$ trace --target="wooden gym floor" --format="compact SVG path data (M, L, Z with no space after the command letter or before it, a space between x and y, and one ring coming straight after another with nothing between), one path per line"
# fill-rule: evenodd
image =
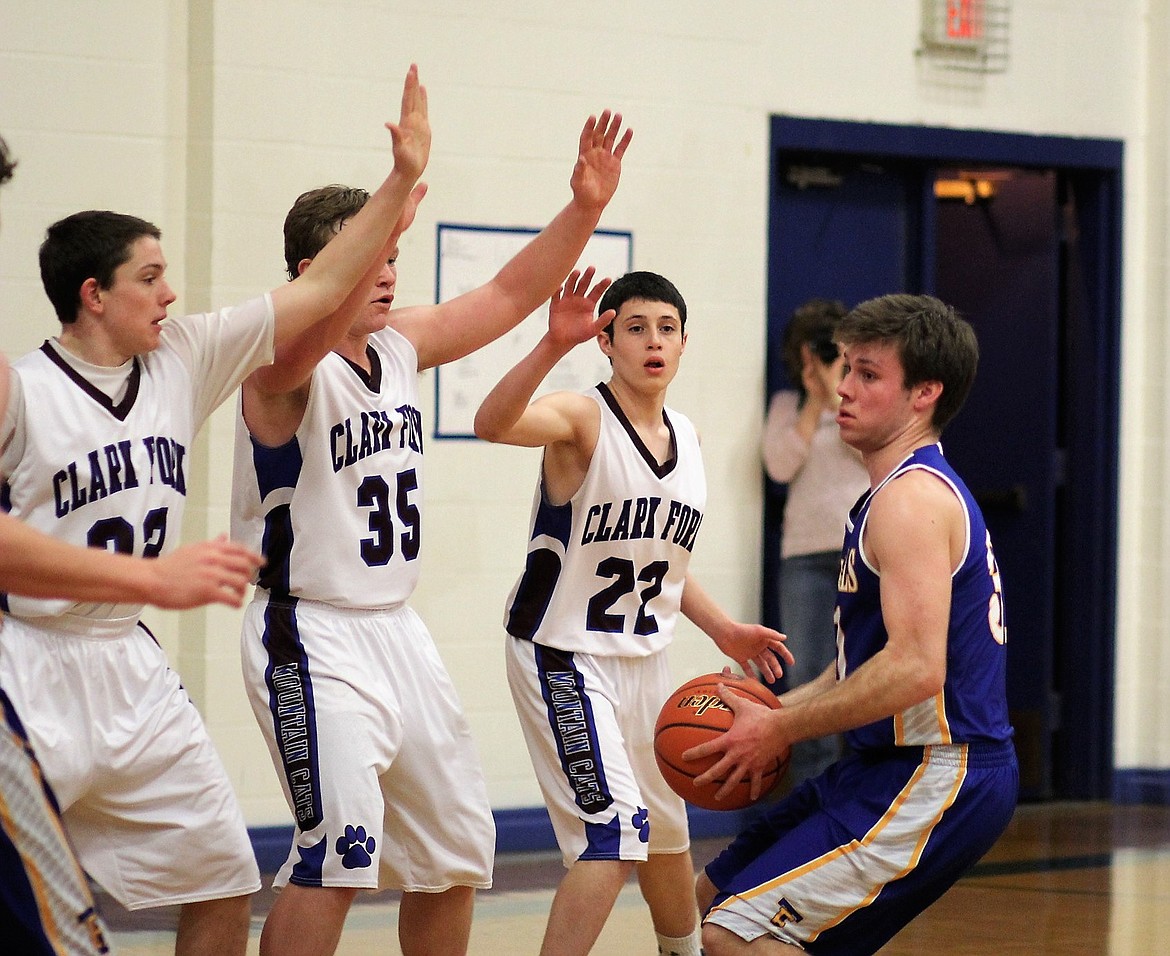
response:
M882 950L882 956L1025 956L1153 956L1170 952L1170 806L1115 806L1104 803L1054 803L1021 805L1007 833L978 867ZM510 854L497 859L495 888L478 896L469 952L473 956L537 952L554 889L563 871L558 856L550 854ZM116 953L125 956L162 956L173 952L174 909L129 914L101 896L98 904L110 926ZM396 932L397 907L394 893L364 895L351 912L338 953L344 956L399 953ZM621 895L594 951L619 956L651 956L656 949L649 916L633 882ZM249 954L258 953L259 932L272 896L267 889L256 897ZM697 867L703 865L723 846L723 840L702 840L692 847Z

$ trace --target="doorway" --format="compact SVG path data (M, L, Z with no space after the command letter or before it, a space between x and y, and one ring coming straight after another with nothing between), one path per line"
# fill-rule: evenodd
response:
M1007 598L1009 694L1025 799L1105 797L1111 793L1120 305L1120 142L779 118L772 121L768 304L768 393L787 385L778 343L793 308L812 296L841 299L848 305L892 291L930 292L955 305L975 326L983 356L968 405L943 436L947 453L981 502L996 545ZM765 498L764 620L783 626L775 590L784 488L769 484Z

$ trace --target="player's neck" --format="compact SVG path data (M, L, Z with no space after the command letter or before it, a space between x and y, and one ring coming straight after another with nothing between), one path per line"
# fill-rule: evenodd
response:
M629 422L641 431L643 428L654 429L662 426L665 401L665 390L643 391L632 388L629 384L614 376L607 384Z
M617 379L611 379L609 387L624 415L654 458L661 463L669 459L674 452L670 430L666 425L664 417L665 390L656 390L652 392L639 392Z
M370 372L370 364L367 352L369 334L347 334L332 350L354 364Z
M918 449L939 442L939 435L931 429L919 428L902 434L879 449L862 453L863 461L870 478L871 487L876 487L906 459Z
M82 325L84 318L80 318L74 323L62 326L62 330L57 339L58 344L69 353L82 361L94 366L110 368L117 368L130 361L135 356L124 354L103 336L86 334Z

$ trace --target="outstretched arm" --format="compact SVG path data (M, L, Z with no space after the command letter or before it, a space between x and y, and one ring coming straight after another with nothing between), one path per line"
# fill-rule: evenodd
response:
M599 118L590 117L582 129L577 160L570 179L573 197L569 204L487 284L442 304L391 312L392 325L415 345L421 369L441 365L469 354L508 332L549 298L578 260L620 180L622 159L632 139L632 129L621 134L622 115L604 111Z
M278 350L301 335L311 326L339 309L370 269L382 261L387 243L407 204L412 190L428 162L431 139L425 88L419 84L417 67L412 65L405 79L399 123L386 123L393 140L394 167L385 181L333 241L327 244L298 278L272 292L276 315L275 343Z
M583 406L582 397L567 393L555 393L531 403L533 394L550 371L573 347L595 337L615 317L612 310L594 318L597 304L612 280L602 279L589 290L595 270L590 266L584 273L572 272L561 289L553 295L549 310L549 329L530 353L514 366L486 396L475 416L474 427L476 436L492 442L532 447L545 446L559 442L572 443L578 436L578 408Z
M170 609L189 609L214 602L239 607L247 586L262 562L261 556L225 537L180 548L164 557L148 559L110 553L100 549L77 547L46 535L7 515L0 515L0 586L10 592L32 597L63 598L88 602L143 602Z
M682 613L712 639L719 649L738 664L745 675L751 676L753 664L766 682L776 681L783 673L782 661L792 665L794 659L785 644L785 635L763 625L738 622L730 618L698 583L692 574L688 574L684 584L681 605Z

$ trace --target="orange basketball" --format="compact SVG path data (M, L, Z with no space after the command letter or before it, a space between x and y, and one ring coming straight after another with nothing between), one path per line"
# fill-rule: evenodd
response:
M717 695L718 684L723 684L740 695L757 701L773 709L781 706L776 696L757 680L736 675L727 676L712 672L692 679L678 688L663 705L656 723L654 743L657 764L667 784L690 804L709 810L731 810L742 809L752 804L750 778L745 778L720 800L715 801L715 792L724 784L722 780L697 787L694 780L718 761L719 755L685 762L681 755L690 748L716 737L731 727L734 716L732 711ZM771 790L787 767L789 754L785 754L764 774L762 794Z

